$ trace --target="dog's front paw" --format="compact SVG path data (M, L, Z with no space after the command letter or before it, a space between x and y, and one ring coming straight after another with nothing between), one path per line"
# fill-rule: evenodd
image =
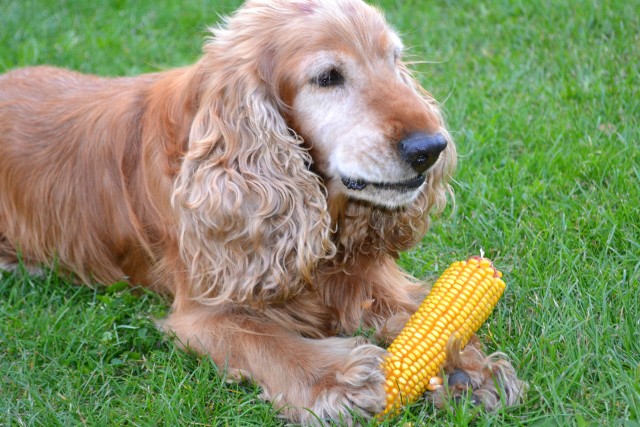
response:
M449 400L458 401L466 399L471 403L480 406L489 411L494 410L502 406L511 406L520 402L528 386L518 378L514 368L502 353L496 353L486 356L476 347L471 345L461 351L450 351L448 355L450 359L445 370L446 374L446 381L444 386L440 387L430 395L438 406L443 406Z
M333 359L334 363L325 367L323 373L319 372L313 383L304 393L307 394L307 403L304 408L284 405L282 414L287 418L295 420L304 425L326 425L335 422L351 425L356 425L371 418L383 410L385 401L385 392L384 388L385 376L381 367L386 354L385 350L372 344L364 343L362 339L351 339L339 338L341 346L326 346L321 356Z
M369 344L365 344L354 348L345 359L343 365L333 374L327 375L320 385L321 389L312 410L319 419L345 420L349 425L353 415L367 419L380 412L384 408L385 396L384 384L385 377L381 367L386 351L376 346Z

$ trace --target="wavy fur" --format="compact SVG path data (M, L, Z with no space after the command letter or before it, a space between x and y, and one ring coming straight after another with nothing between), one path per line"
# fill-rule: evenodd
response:
M331 253L330 218L327 212L326 193L319 179L308 167L312 160L299 138L292 134L279 111L278 99L257 73L264 61L260 46L254 46L250 26L244 26L240 16L234 24L244 31L218 31L205 48L205 57L199 64L206 76L201 88L201 108L195 115L190 134L188 150L177 178L173 199L180 219L180 246L184 259L188 260L197 300L206 304L218 304L232 301L251 305L283 301L299 293L311 279L313 267L318 260ZM208 239L219 244L202 245Z

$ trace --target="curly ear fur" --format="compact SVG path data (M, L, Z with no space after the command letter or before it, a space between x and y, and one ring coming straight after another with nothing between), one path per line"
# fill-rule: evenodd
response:
M312 157L301 145L301 140L291 132L279 111L279 101L269 88L276 86L262 80L263 68L269 62L255 38L257 33L241 29L240 18L235 18L238 27L232 31L219 28L205 49L205 55L199 64L204 79L199 107L191 129L188 151L176 181L173 201L179 215L182 255L190 270L197 300L210 305L232 301L258 306L268 303L282 301L298 293L310 281L315 264L334 250L330 238L330 218L327 212L325 191L317 176L307 169Z

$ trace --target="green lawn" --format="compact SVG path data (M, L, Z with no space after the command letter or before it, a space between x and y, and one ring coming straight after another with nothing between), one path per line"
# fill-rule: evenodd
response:
M504 271L509 289L480 333L489 348L507 353L531 388L522 406L487 414L467 405L437 412L431 404L417 403L392 425L511 425L640 426L640 403L640 2L636 0L548 1L498 0L493 2L428 0L381 0L390 22L401 32L415 59L428 61L414 66L422 83L442 101L461 156L455 180L456 204L437 220L419 248L401 257L402 266L420 277L435 278L451 261L484 251ZM257 398L260 391L249 385L227 385L210 361L179 351L154 328L152 319L166 314L167 302L155 295L112 288L78 288L52 275L43 280L5 275L0 276L0 425L168 425L281 425L274 410ZM238 0L101 0L0 0L0 71L25 65L49 63L103 75L133 74L187 64L197 59L207 26L239 5Z

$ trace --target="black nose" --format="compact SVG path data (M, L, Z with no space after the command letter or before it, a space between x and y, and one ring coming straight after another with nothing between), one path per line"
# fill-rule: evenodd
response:
M447 147L447 141L441 133L431 135L424 133L413 133L399 143L399 149L400 155L417 173L423 173L431 167L438 159L440 154Z

